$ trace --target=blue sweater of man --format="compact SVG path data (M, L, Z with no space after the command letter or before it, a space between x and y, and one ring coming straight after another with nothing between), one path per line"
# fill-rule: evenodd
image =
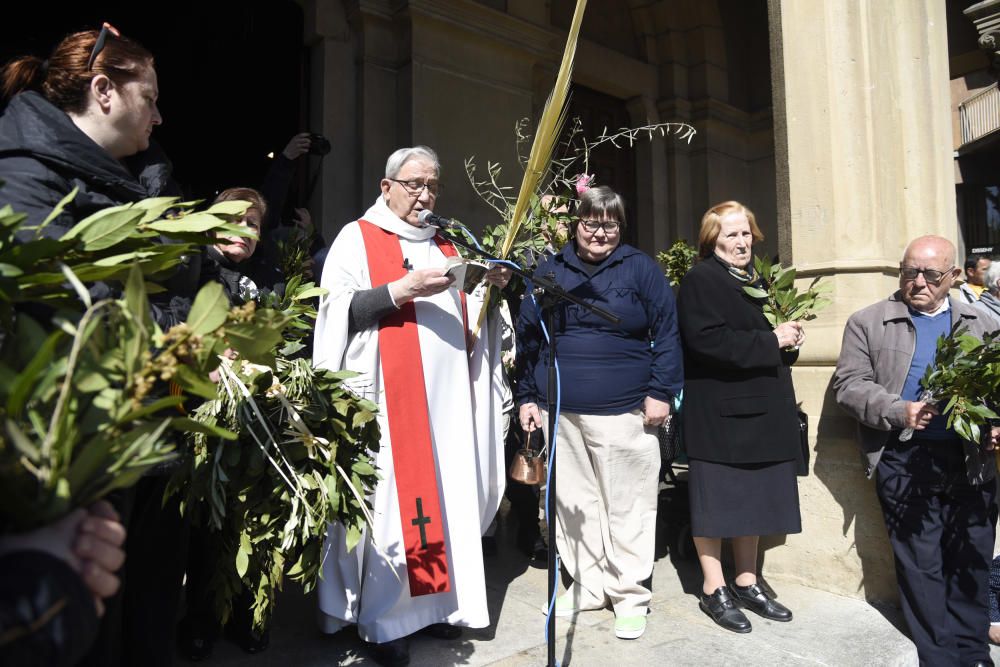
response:
M922 390L921 381L928 367L934 364L938 340L951 334L951 312L950 307L930 315L910 309L910 317L915 329L916 339L914 352L905 382L901 394L902 399L908 401L918 401ZM926 428L915 432L914 437L927 440L949 440L956 437L953 431L946 428L947 419L945 415L935 415L930 421Z
M641 406L646 396L669 402L681 391L683 384L683 363L678 331L674 295L658 265L649 257L634 247L622 243L596 267L587 266L577 255L572 241L560 253L541 262L534 273L538 277L551 273L559 285L584 301L607 310L621 319L620 325L613 324L575 304L563 302L556 306L556 349L560 374L561 410L578 414L607 415L626 413ZM538 311L528 292L521 306L516 335L518 371L517 402L546 405L548 345L541 331Z

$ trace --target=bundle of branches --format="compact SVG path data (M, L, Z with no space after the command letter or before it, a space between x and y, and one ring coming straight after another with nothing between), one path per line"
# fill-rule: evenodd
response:
M591 153L601 146L611 146L617 149L631 148L638 141L651 141L658 137L673 136L690 143L696 131L689 124L667 122L609 131L606 127L596 139L584 136L580 118L574 118L568 128L564 139L553 149L551 158L537 178L523 180L521 190L515 195L512 187L502 184L502 165L487 161L485 176L479 175L475 155L465 159L466 176L478 196L500 216L502 221L485 229L482 244L488 252L503 257L510 257L519 263L530 265L534 257L547 249L558 250L567 240L564 231L572 220L569 208L578 195L577 186L581 177L591 186L596 184L589 174ZM528 130L528 119L520 119L515 126L515 138L520 166L529 174L532 154L525 155L524 150L530 143L532 152L538 141L546 142L553 139L549 136L538 138L540 132L560 133L562 126L548 127L540 122L538 132L533 137ZM525 204L520 203L525 192Z
M656 258L671 286L677 286L692 267L697 256L697 249L682 239L678 239L667 251L658 253Z
M764 315L773 328L785 322L813 320L817 313L832 302L826 295L829 291L829 284L820 283L821 277L815 278L804 292L799 292L795 285L796 271L793 267L784 267L765 258L757 257L754 263L754 268L764 285L764 290L750 285L743 287L744 291L753 298L762 300Z
M177 411L184 393L206 389L200 374L211 365L211 349L222 345L220 328L227 319L226 308L218 313L212 289L195 299L188 322L162 333L151 319L144 275L163 275L197 244L210 242L212 230L242 230L226 220L247 206L237 202L211 212L193 213L191 204L178 204L172 199L156 199L108 209L79 222L60 240L36 237L14 242L26 218L5 206L0 213L0 383L0 529L23 530L43 525L116 489L129 486L153 466L174 457L170 430L207 430L220 437L235 437L224 430L197 424ZM124 298L93 301L83 279L123 283ZM175 232L172 245L153 241L164 226ZM196 370L178 360L200 357L204 368ZM170 396L169 381L184 389ZM171 204L178 207L170 218L163 218ZM54 219L68 198L49 217Z
M232 222L250 206L247 202L229 201L219 203L202 212L193 209L199 202L181 202L172 197L154 198L102 210L79 222L60 239L44 238L43 231L48 222L56 217L76 194L76 189L58 204L46 221L36 228L24 227L25 215L16 213L8 205L0 209L0 287L8 297L0 301L0 326L8 330L13 325L14 311L22 304L69 310L69 317L78 317L87 301L81 294L84 283L102 282L120 285L127 279L133 263L138 265L144 277L155 282L168 276L189 255L201 246L213 244L216 232L251 237L253 232ZM24 238L24 232L34 229L34 238ZM158 286L148 285L149 291L161 291ZM20 242L15 241L15 232L22 234Z
M284 237L276 243L279 259L278 263L282 273L285 277L302 276L319 280L320 276L313 276L312 267L312 255L310 251L316 239L316 232L312 224L304 226L294 226L288 229Z
M328 522L340 522L346 527L348 548L354 549L371 514L366 498L378 479L373 460L379 440L374 403L358 397L344 383L353 373L314 369L308 360L291 358L301 349L300 334L310 327L316 312L307 304L316 289L293 278L279 307L290 317L285 342L272 365L258 365L239 360L221 365L217 396L201 405L193 415L198 422L239 434L235 442L213 436L208 430L195 434L193 464L180 469L171 486L185 493L184 505L194 509L198 521L217 531L215 569L210 576L218 618L224 622L229 618L235 596L244 589L252 593L254 626L265 627L285 574L311 591L319 576Z
M949 337L941 337L938 341L934 365L929 366L921 382L923 393L921 399L936 403L947 416L947 427L953 429L960 437L979 444L982 434L982 428L988 427L990 419L1000 419L991 406L996 406L1000 397L1000 332L985 334L981 340L970 334L963 328L958 328Z

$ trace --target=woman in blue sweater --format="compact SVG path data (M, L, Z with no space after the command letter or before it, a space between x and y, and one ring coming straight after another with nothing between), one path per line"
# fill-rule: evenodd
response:
M643 584L653 570L659 460L656 430L669 417L672 400L682 389L683 369L673 293L655 262L641 251L620 242L626 216L622 197L603 185L582 193L570 241L559 254L540 262L535 275L550 275L567 291L618 316L622 321L615 326L571 303L557 306L555 331L562 391L558 429L558 496L556 502L557 546L562 561L574 583L556 602L556 614L563 617L585 610L614 607L616 637L634 639L644 632L651 593ZM527 302L521 308L517 331L519 375L517 394L521 427L528 431L547 426L547 346L536 307Z

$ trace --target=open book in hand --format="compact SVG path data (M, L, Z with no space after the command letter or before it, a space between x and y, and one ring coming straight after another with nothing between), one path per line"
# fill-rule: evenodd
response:
M455 285L460 287L466 293L471 294L490 268L488 263L454 256L447 258L444 267L446 276L451 276L455 278Z

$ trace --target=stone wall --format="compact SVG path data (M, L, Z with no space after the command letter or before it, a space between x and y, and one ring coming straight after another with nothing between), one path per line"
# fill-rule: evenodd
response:
M835 406L829 387L844 324L851 313L891 293L896 288L895 271L908 239L932 232L955 240L957 231L952 159L946 27L943 3L927 0L899 3L861 3L845 0L800 3L793 0L770 0L776 107L779 227L782 251L807 277L822 275L833 284L834 305L808 326L808 340L794 374L797 394L812 419L810 437L814 443L813 474L801 483L804 532L788 538L786 548L767 551L768 572L836 592L882 600L896 599L892 558L872 484L864 480L854 436L854 422Z

